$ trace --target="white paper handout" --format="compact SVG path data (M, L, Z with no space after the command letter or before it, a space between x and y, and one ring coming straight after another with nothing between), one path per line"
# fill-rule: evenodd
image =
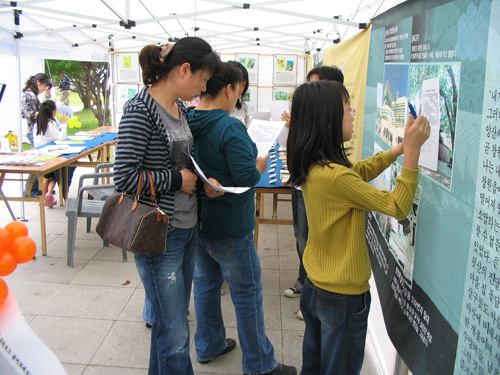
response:
M194 158L190 155L192 161L198 175L203 181L207 183L213 188L217 191L227 192L229 193L240 194L250 189L250 187L221 187L216 185L212 183L208 180L203 172L196 162Z
M290 101L284 100L274 100L269 103L269 108L271 113L271 117L273 121L281 121L281 116L284 111L289 112L290 112Z
M285 124L285 121L274 121L256 120L252 120L252 121L248 129L248 133L253 141L255 142L258 150L258 156L260 157L266 155L272 147L278 136L281 132Z
M440 109L439 84L439 78L431 78L433 79L424 80L422 86L422 114L427 117L431 129L431 133L428 139L422 146L419 161L419 165L430 169L437 172L438 163L439 143L440 120L441 116Z

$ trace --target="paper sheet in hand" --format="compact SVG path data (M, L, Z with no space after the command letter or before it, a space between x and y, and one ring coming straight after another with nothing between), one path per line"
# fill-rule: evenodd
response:
M252 120L251 124L248 129L248 133L253 141L255 142L258 150L258 157L263 156L267 154L272 147L278 136L281 132L285 124L285 121L272 121L256 120Z
M282 100L278 100L276 101L271 101L269 104L269 108L271 112L271 117L273 121L281 121L281 116L284 111L289 112L290 112L290 102L288 101Z
M219 191L238 194L245 192L251 188L249 187L223 187L217 186L210 182L206 177L203 172L195 161L193 157L190 155L192 161L197 173L202 180L207 183L213 188L217 191Z

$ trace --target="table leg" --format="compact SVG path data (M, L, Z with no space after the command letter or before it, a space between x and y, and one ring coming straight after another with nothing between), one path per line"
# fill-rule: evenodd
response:
M262 214L263 216L263 212L261 212L261 209L263 209L262 200L262 194L260 193L256 193L256 204L255 223L254 238L256 251L257 249L258 251L259 230L260 220Z
M45 256L47 255L46 231L45 212L44 200L44 196L40 194L39 199L40 215L41 237L42 251L42 255ZM39 175L39 181L43 181L43 175Z
M68 166L65 166L64 169L64 176L65 174L64 181L64 196L66 200L68 199L69 189L68 183L69 179L68 172Z
M278 199L278 194L273 194L273 213L272 217L273 219L277 219L277 215Z
M59 198L60 206L63 206L63 204L65 197L64 192L64 188L60 185L65 185L60 183L59 186ZM63 180L62 172L62 168L61 168L57 171L58 175L58 181L62 182Z

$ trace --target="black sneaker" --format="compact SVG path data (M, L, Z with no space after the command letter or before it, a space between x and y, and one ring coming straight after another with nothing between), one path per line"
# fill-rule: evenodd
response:
M271 375L296 375L297 371L295 367L291 366L284 365L280 363L278 363L278 365L271 372L265 373ZM245 373L244 373L244 375L249 375Z
M236 345L236 341L235 340L230 338L226 338L226 343L227 345L225 349L214 357L212 359L204 361L197 360L199 363L206 364L210 362L217 357L228 353L235 349Z
M301 296L301 291L299 290L294 286L290 288L285 290L284 293L284 295L290 298L296 298Z

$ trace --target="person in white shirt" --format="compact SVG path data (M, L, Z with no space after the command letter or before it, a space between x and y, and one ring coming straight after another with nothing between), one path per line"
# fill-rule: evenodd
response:
M65 124L66 124L67 119L64 114L61 118L61 122L56 118L57 108L55 102L51 100L47 100L40 105L40 110L36 118L36 123L34 141L35 148L51 142L62 139L63 135L61 131L61 124ZM45 198L44 202L47 207L52 208L57 202L52 194L56 181L56 177L54 172L44 175L43 186L43 193Z

